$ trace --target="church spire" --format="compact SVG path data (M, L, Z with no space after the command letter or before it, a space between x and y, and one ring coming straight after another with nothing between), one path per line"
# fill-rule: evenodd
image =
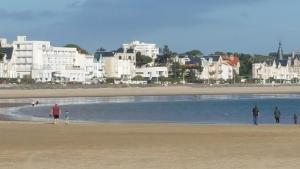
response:
M277 54L277 60L283 60L283 53L282 44L280 40L279 45L279 46Z

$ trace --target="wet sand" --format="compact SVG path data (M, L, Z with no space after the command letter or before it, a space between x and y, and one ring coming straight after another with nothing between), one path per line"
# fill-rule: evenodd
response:
M269 168L276 169L297 169L300 165L300 126L275 126L217 125L189 125L167 124L73 124L67 125L61 124L55 125L51 124L19 122L0 122L0 131L1 135L0 142L0 168L7 169L42 169L46 168L67 169L97 169L101 168L110 169L197 169L254 169L265 169Z
M3 108L17 107L26 105L29 103L0 103L0 110ZM15 118L8 115L2 114L0 112L0 121L13 121L17 120Z
M58 97L86 97L109 96L127 96L164 95L181 95L204 94L283 94L281 93L288 94L300 93L300 86L281 86L249 87L199 87L181 86L176 87L162 87L132 88L109 88L87 89L48 89L26 90L0 90L0 98L25 98Z

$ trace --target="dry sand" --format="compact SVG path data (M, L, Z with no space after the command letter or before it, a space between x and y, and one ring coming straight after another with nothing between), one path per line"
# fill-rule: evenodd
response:
M300 93L300 86L279 86L271 87L273 86L257 87L202 87L204 88L198 87L181 86L179 87L158 87L136 88L109 88L87 89L49 89L27 90L0 90L0 98L20 98L43 97L85 97L108 96L122 96L145 95L168 95L191 94L246 94L250 93L263 94Z
M0 168L7 169L100 169L213 169L298 169L300 166L300 126L253 126L189 125L163 124L73 124L67 125L61 124L55 125L51 124L16 122L0 122Z

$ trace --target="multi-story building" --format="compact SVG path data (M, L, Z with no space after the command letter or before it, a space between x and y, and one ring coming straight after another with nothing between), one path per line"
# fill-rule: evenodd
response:
M252 78L255 79L260 79L264 83L268 80L272 81L273 80L291 81L293 79L299 79L300 77L300 57L293 52L293 54L289 56L284 56L283 54L282 45L283 44L279 43L279 47L278 49L277 56L274 60L262 62L263 63L254 63L252 66Z
M10 71L9 71L11 68L12 67L9 61L10 61L12 57L13 49L12 47L1 47L1 44L0 46L0 50L1 48L0 53L0 78L7 78L11 77Z
M234 76L239 74L239 69L240 65L239 58L235 56L226 56L213 55L209 56L206 56L202 57L201 66L202 64L203 70L200 75L200 79L209 80L209 79L220 80L229 80L234 78Z
M103 59L104 67L105 77L112 78L116 78L124 80L130 80L134 76L136 64L136 54L134 50L132 49L127 49L121 48L116 51L108 52L104 52L104 51L99 53L101 58Z
M142 68L137 68L135 71L135 76L139 75L145 78L148 78L150 81L152 78L167 77L168 77L168 71L167 67L144 67Z
M157 44L151 44L138 41L134 41L128 44L124 44L123 43L122 48L126 50L131 49L133 49L135 53L140 52L142 56L143 55L146 56L151 57L153 61L152 63L152 65L159 54L159 48L155 45Z
M80 54L76 48L58 47L52 47L49 41L28 41L25 36L18 36L16 41L12 42L12 48L13 50L11 58L9 58L8 63L8 78L20 78L29 77L33 79L37 82L80 82L84 83L94 78L102 78L102 62L95 60L93 56L89 55Z

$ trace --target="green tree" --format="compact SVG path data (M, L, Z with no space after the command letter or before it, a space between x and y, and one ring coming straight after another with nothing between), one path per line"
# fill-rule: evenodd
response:
M275 59L276 57L277 56L269 55L271 56L259 55L254 55L254 57L252 57L251 62L254 63L259 63L267 61L271 61Z
M220 51L216 51L216 53L215 51L213 55L225 55L227 53Z
M174 52L173 52L169 49L168 45L165 45L161 50L160 48L161 55L159 55L159 56L155 61L155 63L159 66L166 66L166 64L171 62L171 58L175 57L178 54Z
M182 67L179 62L174 62L171 67L172 71L172 77L175 78L180 78L181 70L182 72Z
M78 45L74 44L68 44L63 47L73 48L76 48L79 53L84 54L88 54L87 50L86 50L82 48Z
M203 70L203 68L201 64L198 64L196 67L196 69L200 74Z
M137 81L141 81L145 80L144 77L143 77L140 75L136 75L135 78L134 76L132 80Z
M141 55L141 53L139 52L137 52L136 57L136 64L139 68L140 67L147 64L152 62L152 58L148 56Z
M4 55L2 47L0 45L0 61L2 61L4 57Z
M240 53L242 54L238 54L238 56L240 60L240 76L246 76L250 77L252 72L252 64L253 64L252 60L252 56L250 54L246 54Z
M204 54L199 50L192 50L185 53L185 54L189 56L201 56Z
M166 64L170 58L172 58L174 53L169 49L168 45L165 45L163 49L163 53L162 51L164 63Z

